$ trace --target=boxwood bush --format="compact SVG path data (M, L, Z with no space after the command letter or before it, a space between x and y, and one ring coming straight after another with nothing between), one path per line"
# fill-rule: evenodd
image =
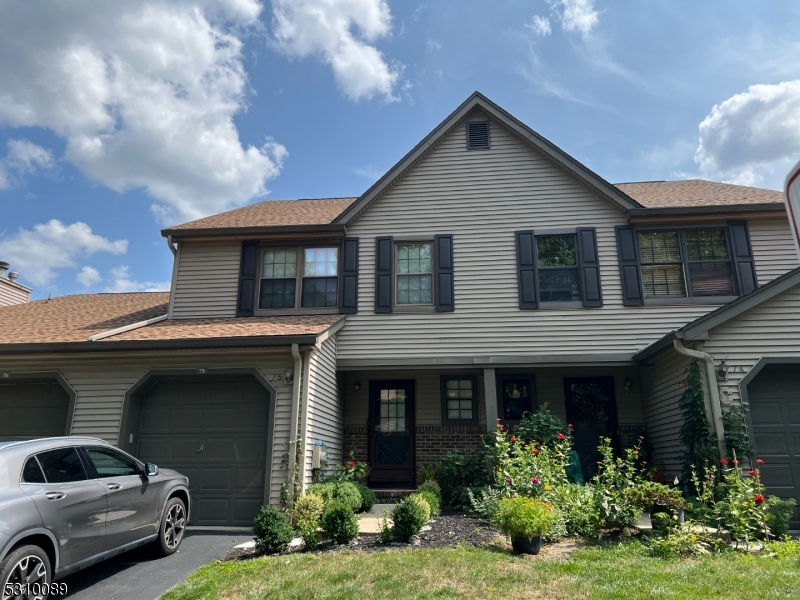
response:
M367 487L361 484L354 484L358 490L361 496L361 501L360 512L367 512L374 506L377 501L377 499L373 491Z
M427 520L426 515L430 515L430 507L426 511L425 506L427 503L423 498L409 496L401 501L394 509L392 515L393 522L392 535L395 540L405 543L409 543L413 537L419 532Z
M351 505L340 500L335 500L328 505L323 513L321 520L321 524L323 529L335 544L347 544L358 536L358 522Z
M354 513L361 511L363 501L361 492L355 484L347 482L339 482L329 481L329 482L313 484L308 488L308 493L316 495L320 497L324 500L326 506L335 501L341 501L349 505Z
M276 507L268 506L263 506L255 518L253 528L257 549L261 552L268 554L275 554L285 551L294 536L294 530L287 515Z

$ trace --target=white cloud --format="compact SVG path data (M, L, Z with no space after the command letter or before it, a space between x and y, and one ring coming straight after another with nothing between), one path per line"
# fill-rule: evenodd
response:
M48 128L66 141L65 157L88 177L119 192L141 187L157 200L156 213L166 219L186 219L224 210L266 193L265 183L278 174L287 151L269 138L255 146L243 146L232 118L246 107L247 76L242 63L242 37L248 28L258 27L261 8L259 0L192 0L121 2L102 0L75 0L49 3L46 10L31 2L0 2L0 126Z
M76 276L76 280L85 287L89 287L101 281L102 277L97 269L90 266L84 266Z
M584 36L588 35L599 22L599 14L594 8L594 0L547 0L551 10L559 19L563 30L569 32L577 31Z
M25 175L30 175L40 171L52 171L54 167L54 159L51 151L35 144L25 139L8 139L7 144L7 153L0 161L0 189L8 188L15 184L20 184Z
M526 27L530 29L539 36L543 37L550 35L552 30L549 18L539 15L534 15L530 23L526 24Z
M441 50L443 45L439 42L430 38L426 43L426 48L428 52L433 52Z
M122 265L112 269L109 274L113 282L110 286L105 289L106 292L116 293L131 292L146 292L169 291L171 283L167 282L136 281L131 279L129 266Z
M699 126L700 142L695 155L695 160L704 176L744 185L762 185L779 188L787 171L800 157L800 79L773 85L759 84L750 86L747 91L736 95L714 106Z
M383 55L373 44L379 39L388 36L391 31L391 16L387 0L273 0L273 34L275 47L288 56L300 58L317 56L331 66L336 80L347 97L353 100L366 99L382 94L387 100L395 100L394 89L400 78L402 66L388 64Z
M0 254L6 262L10 262L23 278L36 285L42 286L51 282L56 275L56 270L74 267L76 258L102 252L114 254L123 254L127 252L128 244L127 240L111 240L95 234L86 223L78 222L68 225L54 219L46 223L35 225L32 230L21 229L15 234L0 238Z

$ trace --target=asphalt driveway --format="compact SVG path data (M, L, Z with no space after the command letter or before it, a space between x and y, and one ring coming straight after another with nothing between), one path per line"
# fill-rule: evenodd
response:
M69 576L61 581L67 584L69 593L64 597L74 600L153 600L184 579L199 567L222 556L234 546L252 539L252 534L248 529L208 528L189 527L178 552L166 558L156 558L148 548L137 549Z

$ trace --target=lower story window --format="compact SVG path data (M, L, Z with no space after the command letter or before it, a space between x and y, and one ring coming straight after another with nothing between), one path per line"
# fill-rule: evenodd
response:
M478 402L477 377L471 375L451 376L442 376L441 382L442 392L442 422L446 424L473 424L478 422Z

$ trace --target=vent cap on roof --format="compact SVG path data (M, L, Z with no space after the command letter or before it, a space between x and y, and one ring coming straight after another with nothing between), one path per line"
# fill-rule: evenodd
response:
M490 149L490 144L489 121L473 121L466 123L467 133L467 150L478 149Z

